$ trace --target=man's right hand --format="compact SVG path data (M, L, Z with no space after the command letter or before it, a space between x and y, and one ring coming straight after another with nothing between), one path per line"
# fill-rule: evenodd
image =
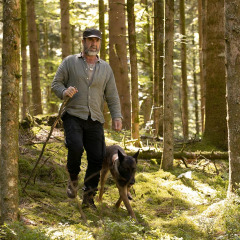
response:
M69 86L71 87L68 87L65 91L64 89L63 95L63 99L66 99L68 97L72 98L78 91L75 87Z

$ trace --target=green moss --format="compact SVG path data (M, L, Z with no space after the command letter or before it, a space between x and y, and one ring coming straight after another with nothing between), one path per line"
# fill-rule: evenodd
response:
M116 209L115 204L119 197L118 190L111 176L106 183L102 203L96 202L97 210L83 209L87 219L86 223L82 220L76 200L68 199L66 195L66 186L68 178L65 167L67 151L62 142L54 142L47 144L43 157L36 171L37 175L35 184L31 180L26 190L27 194L21 191L21 187L29 176L41 151L42 144L24 147L19 159L20 195L20 216L32 221L37 225L29 224L22 220L9 228L17 233L17 239L24 239L22 235L30 236L34 239L48 239L59 234L59 239L167 239L214 239L214 236L225 235L232 237L227 229L232 229L234 235L239 228L238 223L240 209L237 203L231 202L225 210L220 210L214 204L219 202L219 196L222 200L226 195L228 176L226 172L228 165L225 161L215 161L220 174L217 176L213 163L204 169L198 168L193 164L189 164L188 170L180 161L174 161L174 168L170 171L159 170L159 166L154 159L139 159L136 176L136 182L131 192L134 199L130 202L138 220L138 224L130 218L124 205ZM82 200L82 188L84 176L87 167L86 154L84 154L79 179L79 194ZM120 141L124 135L109 132L107 136L109 143ZM192 179L178 178L179 174L192 171ZM206 218L216 221L210 224ZM231 210L227 213L227 208Z

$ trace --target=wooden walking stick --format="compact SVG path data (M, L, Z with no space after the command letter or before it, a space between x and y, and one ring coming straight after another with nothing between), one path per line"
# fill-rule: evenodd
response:
M61 117L61 115L70 98L69 97L65 99L62 104L58 113L58 115L55 121L52 126L48 136L42 148L42 150L39 156L31 173L24 187L23 186L23 190L24 192L26 188L29 183L29 182L35 171L42 157L46 146L51 136L53 131Z

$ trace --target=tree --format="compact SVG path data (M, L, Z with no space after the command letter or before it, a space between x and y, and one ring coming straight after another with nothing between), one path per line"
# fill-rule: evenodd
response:
M137 59L136 38L135 25L134 4L134 0L127 0L128 26L129 47L130 56L131 72L131 88L132 108L132 114L131 116L132 120L132 124L131 128L132 138L138 140L136 144L138 147L140 138L139 137L139 110L138 89L138 72Z
M22 119L25 119L26 117L27 110L28 106L28 100L27 81L27 26L26 15L27 17L26 10L26 0L21 0L21 20L22 18L21 25L21 48L22 66Z
M227 126L226 115L227 117L226 108L226 90L225 67L225 59L224 36L224 0L217 1L211 0L207 2L206 32L207 36L206 47L206 91L205 122L205 131L203 137L203 141L214 145L223 149L227 149Z
M240 109L239 105L240 101L239 97L240 95L240 53L239 44L240 32L235 30L240 26L240 6L238 2L230 0L225 0L225 36L226 64L227 86L227 93L228 119L228 135L229 157L229 181L228 196L230 196L238 190L240 186L240 157L239 159L240 153Z
M164 25L163 21L164 17L164 7L163 0L157 0L155 1L154 2L154 66L153 99L153 115L154 123L155 135L162 135L163 113L162 109L163 101L163 53Z
M199 60L200 76L200 80L201 104L201 119L202 133L204 132L205 124L205 84L204 77L203 58L203 53L204 49L203 44L203 27L204 23L203 22L204 18L205 4L204 5L202 4L206 1L204 0L198 0L198 23L199 41Z
M186 39L185 20L185 5L184 0L180 0L180 6L179 4L180 10L180 24L181 44L181 74L182 72L181 79L181 104L182 118L183 134L184 140L187 140L188 138L189 133L188 128L188 94L187 75L187 67L186 48Z
M151 5L151 1L146 0L142 0L141 3L142 3L145 10L146 22L141 31L139 35L140 40L142 45L143 45L143 49L140 52L140 58L142 61L142 67L146 73L149 79L145 84L146 89L144 93L143 99L140 110L142 112L144 120L144 125L148 124L151 118L151 113L153 98L153 86L152 88L153 82L153 50L151 36L152 29L151 22L151 13L149 5L149 2Z
M62 59L63 59L69 55L71 54L71 50L70 31L69 14L69 0L60 0L61 16L61 35L62 53Z
M100 54L101 59L106 60L106 41L105 24L105 9L104 0L99 0L99 30L101 31L102 35L101 45Z
M121 103L121 109L123 117L123 127L127 129L131 129L131 111L130 94L130 90L128 74L127 55L126 32L125 9L125 0L119 0L117 1L113 0L109 0L109 61L114 73L115 78Z
M173 97L173 53L174 43L173 39L174 35L174 0L165 0L165 52L164 85L164 90L163 101L164 105L163 110L163 151L161 164L161 168L165 170L172 168L173 164L174 154L173 156L174 148L174 139L173 134L174 130L174 126Z
M105 9L104 0L99 0L99 5L98 3L99 9L99 30L101 31L102 35L101 44L100 55L101 59L106 60L106 40L105 23ZM106 101L104 104L104 120L105 118L104 128L108 129L110 128L110 124L111 118L110 116L108 107Z
M195 124L196 134L198 137L200 133L199 126L199 118L198 95L198 85L197 81L196 66L196 58L195 43L194 34L192 37L193 55L193 60L192 58L193 66L193 73L194 91L194 104L195 120ZM192 25L192 33L194 33L195 32L194 25Z
M42 114L41 92L40 80L39 71L39 67L38 38L37 33L36 18L35 11L34 0L27 0L27 10L28 30L28 35L30 51L30 61L31 73L32 91L33 115Z
M2 81L1 104L1 159L0 163L1 173L1 223L8 221L13 221L17 220L18 212L18 134L19 112L19 94L20 70L20 0L16 0L14 1L3 1L3 39L2 62Z

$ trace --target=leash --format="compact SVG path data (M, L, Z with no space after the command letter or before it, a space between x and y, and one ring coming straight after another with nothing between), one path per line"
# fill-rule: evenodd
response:
M55 121L52 126L48 136L43 146L40 154L30 175L27 181L26 182L26 183L22 190L25 191L26 188L30 181L30 180L32 177L42 157L46 146L51 136L53 131L61 117L62 113L70 98L71 97L67 97L63 102L59 110L58 115Z

